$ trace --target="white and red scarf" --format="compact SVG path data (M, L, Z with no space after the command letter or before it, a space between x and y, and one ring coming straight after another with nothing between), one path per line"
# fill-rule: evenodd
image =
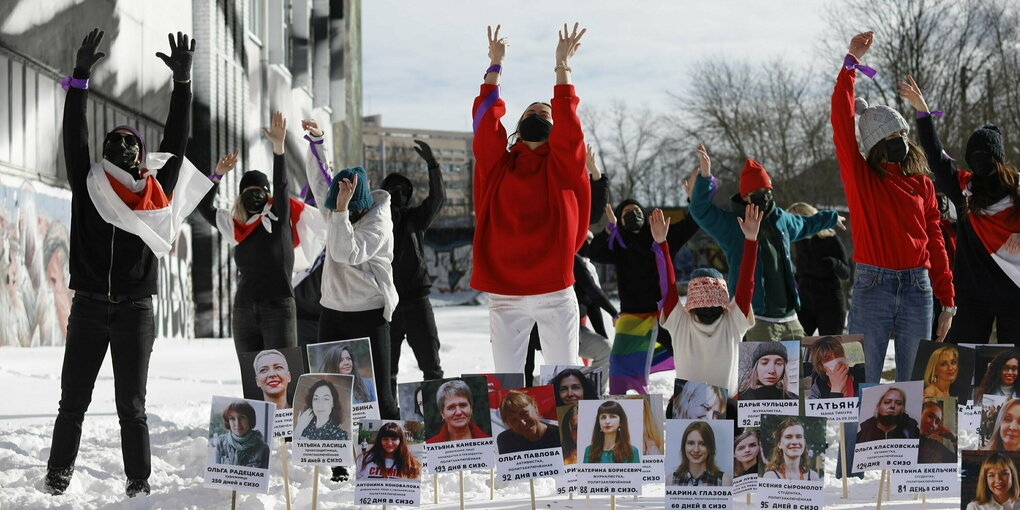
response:
M147 154L140 173L141 179L136 179L126 171L106 160L92 164L86 182L89 195L100 216L112 225L140 237L158 258L169 253L185 219L196 207L212 186L212 182L198 171L187 158L183 158L174 192L168 197L155 177L159 171L174 154L153 152Z
M1016 233L1020 233L1020 219L1014 206L1011 197L1007 196L985 209L975 214L969 214L971 226L994 261L1015 284L1020 288L1020 253L1010 253L1005 250L1004 246L1009 237ZM964 196L969 198L972 194L970 187L971 173L958 172L958 177Z
M319 210L293 198L289 198L291 231L294 248L301 248L295 250L294 271L301 271L312 263L323 248L325 243L326 224ZM267 232L272 233L272 222L279 219L272 212L273 199L269 199L261 212L257 214L252 214L246 222L240 222L234 219L230 211L225 209L217 209L216 228L231 245L236 245L248 237L258 226L262 226Z

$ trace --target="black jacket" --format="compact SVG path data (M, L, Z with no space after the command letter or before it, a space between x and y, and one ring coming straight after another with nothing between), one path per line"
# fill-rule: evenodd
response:
M900 416L899 422L895 428L887 433L878 428L876 417L869 418L861 424L860 429L857 435L857 444L884 439L915 439L920 437L918 425L918 422L905 413Z
M1003 271L994 261L973 228L966 212L966 200L960 187L954 162L947 158L930 116L917 120L920 142L925 151L930 169L934 172L937 190L943 193L952 201L958 212L956 252L954 264L952 268L956 302L969 304L1014 305L1020 302L1020 289Z
M658 310L657 303L661 297L658 272L655 255L650 249L653 241L647 221L638 232L629 232L618 226L627 248L622 248L614 243L614 249L608 249L609 234L604 231L598 233L592 241L587 254L590 259L595 262L615 265L620 302L620 312L625 313L652 313ZM682 220L670 225L667 236L667 241L673 256L700 228L690 215ZM617 207L616 214L618 221L623 221L620 212L625 205L632 203L641 205L631 200L626 200Z
M423 244L424 234L439 214L446 199L440 166L429 167L429 194L418 206L412 207L391 208L394 231L394 239L393 278L398 295L401 300L429 295L432 282L426 268ZM382 183L384 189L391 180L402 180L411 187L411 182L404 176L397 174L390 174Z
M837 236L823 238L815 236L794 243L794 254L795 274L802 303L810 303L817 306L844 306L841 281L849 278L851 272L849 262L844 245ZM817 303L820 299L824 303Z
M69 286L72 290L137 298L157 294L158 259L141 238L111 225L100 216L88 193L86 182L91 163L87 114L88 89L68 88L63 115L63 143L68 182L72 192L69 267L70 277ZM158 151L175 154L158 172L156 178L168 197L173 192L186 150L189 130L192 95L189 83L174 82L169 111L162 140ZM75 69L74 78L87 79L89 74Z
M262 225L256 226L248 236L234 247L233 254L239 275L235 301L265 298L282 298L294 296L291 283L294 261L293 235L291 224L287 173L284 155L274 155L273 170L273 203L271 210L278 220L271 220L272 233L266 231ZM216 226L216 209L212 204L218 191L219 183L215 183L200 203L197 209L210 225Z

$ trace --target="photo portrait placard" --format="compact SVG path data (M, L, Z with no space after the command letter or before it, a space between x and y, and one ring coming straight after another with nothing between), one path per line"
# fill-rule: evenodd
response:
M642 480L642 484L659 484L664 483L665 441L665 412L663 404L663 396L659 394L649 394L639 395L631 394L629 395L608 396L605 398L620 399L638 399L644 401L643 423L644 427L644 438L641 446Z
M824 453L827 447L825 418L782 415L764 415L761 420L762 449L765 461L760 464L757 492L761 502L761 508L824 508Z
M666 434L670 439L664 460L665 508L704 509L731 509L733 501L733 440L734 420L705 420L671 419L666 421Z
M274 438L291 437L293 430L293 399L299 377L307 372L303 353L300 347L283 348L240 353L242 389L246 399L273 402L276 406Z
M426 450L428 454L430 469L433 473L440 473L493 468L495 463L495 447L492 431L489 407L488 383L485 377L464 377L426 381L422 383L423 408L426 427Z
M1015 508L1020 499L1020 490L1017 473L1020 468L1020 452L1010 451L964 450L962 453L960 479L960 510L977 510L1007 508ZM950 485L945 488L945 492L952 490L954 486Z
M920 426L920 439L917 464L910 468L892 470L892 486L894 491L899 494L941 493L943 488L952 486L958 481L958 438L956 413L957 409L956 397L925 397L922 403Z
M799 378L800 342L794 341L782 342L742 342L739 346L740 357L739 366L739 379L737 401L738 408L737 425L741 427L758 427L760 418L763 414L781 414L794 415L799 414Z
M580 488L578 476L576 471L578 458L578 430L579 426L577 405L563 405L556 408L557 417L560 433L562 457L564 464L563 473L555 478L557 494L578 493Z
M400 419L406 422L425 422L424 414L422 382L409 382L397 384L397 391ZM428 457L424 441L417 443L409 444L413 454L421 463L423 473L431 474L429 466Z
M863 335L806 336L801 343L802 365L801 388L805 398L805 416L825 417L832 422L854 422L858 419L861 384L865 382L865 371L863 341Z
M747 427L740 429L736 429L733 445L733 489L734 495L757 492L759 467L764 461L762 446L761 434L758 427Z
M923 397L937 397L952 396L965 403L968 399L972 398L974 370L976 360L975 349L944 342L926 341L919 342L911 379L924 381Z
M495 396L499 401L497 418L503 430L496 433L497 456L496 460L497 478L500 482L513 482L535 478L562 476L564 468L559 428L552 387L547 385L490 392L490 396Z
M666 418L673 419L710 420L733 418L726 416L727 400L729 396L726 388L709 385L702 382L679 379L674 379L674 391L666 411Z
M417 444L424 444L424 423L416 421L378 420L362 420L359 425L357 441L359 450L355 463L355 501L361 505L385 505L420 506L420 501L422 470L421 462L414 452L422 450L413 448Z
M341 340L307 345L309 372L345 375L352 377L352 419L355 424L363 419L378 420L380 417L370 339L366 337L357 339Z
M204 487L255 493L267 494L269 489L269 464L272 454L268 438L272 438L275 418L275 404L259 400L251 400L232 397L214 396L211 405Z
M876 385L862 390L859 423L856 438L852 472L912 467L917 464L920 433L918 420L921 415L923 381L908 381L889 384Z
M642 482L641 447L644 439L644 401L635 399L614 399L610 400L581 400L578 406L578 461L576 468L580 484L580 493L589 495L640 494Z
M576 405L581 399L600 399L602 384L602 378L606 376L599 368L588 366L558 365L540 365L539 370L539 385L552 385L556 399L556 405Z
M299 464L322 464L346 466L352 464L354 459L353 446L351 399L353 377L349 375L314 373L301 375L294 400L293 442L295 462Z

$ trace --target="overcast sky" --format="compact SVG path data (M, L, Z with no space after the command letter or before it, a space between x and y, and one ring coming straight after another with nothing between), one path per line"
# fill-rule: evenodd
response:
M404 0L364 0L362 6L364 115L381 114L385 126L470 131L470 109L488 63L486 25L501 23L510 43L503 71L502 96L508 104L507 118L515 119L527 104L552 97L557 29L576 20L589 30L571 64L577 94L583 105L605 106L620 98L631 105L660 109L669 107L667 91L682 94L689 66L701 59L721 55L729 58L766 59L781 57L792 63L805 64L816 59L819 40L825 35L824 16L833 0L773 1L747 0L682 1L678 0L629 1L589 0L582 2L459 0L416 2Z

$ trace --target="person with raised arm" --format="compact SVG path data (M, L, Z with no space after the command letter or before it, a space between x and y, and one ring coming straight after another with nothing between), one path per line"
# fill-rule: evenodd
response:
M472 288L489 294L488 301L491 339L495 372L521 372L524 368L531 326L538 324L545 364L576 365L578 360L579 310L573 287L574 256L586 240L589 217L590 188L584 139L576 109L579 101L571 83L570 59L575 53L586 30L575 24L572 31L564 25L556 48L554 96L550 104L534 102L525 109L508 144L507 133L500 120L506 110L498 85L508 41L490 26L488 35L490 64L473 107L473 151L475 158L473 189L476 219L473 247Z
M900 93L916 110L920 142L935 178L936 187L953 203L958 213L955 263L953 267L953 283L958 311L947 337L948 342L987 343L994 322L998 343L1014 343L1020 340L1020 187L1020 169L1006 161L1002 133L996 125L986 124L970 134L964 153L970 172L957 168L955 162L944 150L936 130L934 116L941 116L942 112L931 112L914 78L907 76L907 82L900 82Z
M84 39L77 52L73 74L61 81L67 92L63 116L63 148L69 187L72 192L69 261L70 287L75 293L70 312L61 375L61 396L50 449L43 490L54 495L62 494L70 483L81 440L82 425L107 349L111 352L125 473L127 477L126 495L150 494L151 455L145 403L148 368L156 333L152 297L157 291L158 258L169 253L184 221L212 185L186 158L192 97L190 72L196 42L183 33L169 34L171 54L155 53L173 73L173 87L163 138L157 152L147 152L144 140L137 128L121 125L106 134L100 163L91 161L87 107L92 69L106 55L98 51L105 32L95 28Z
M943 305L936 340L943 341L955 314L953 282L939 223L940 215L924 152L906 137L910 127L897 111L887 106L869 107L863 99L855 99L855 83L858 69L872 76L875 71L859 63L874 42L874 34L866 31L853 37L836 82L831 103L831 119L837 158L850 212L854 249L853 259L856 265L848 328L850 334L864 334L866 382L879 383L890 337L895 336L896 381L909 380L920 340L931 336L933 293ZM855 132L854 113L859 115L860 147Z

